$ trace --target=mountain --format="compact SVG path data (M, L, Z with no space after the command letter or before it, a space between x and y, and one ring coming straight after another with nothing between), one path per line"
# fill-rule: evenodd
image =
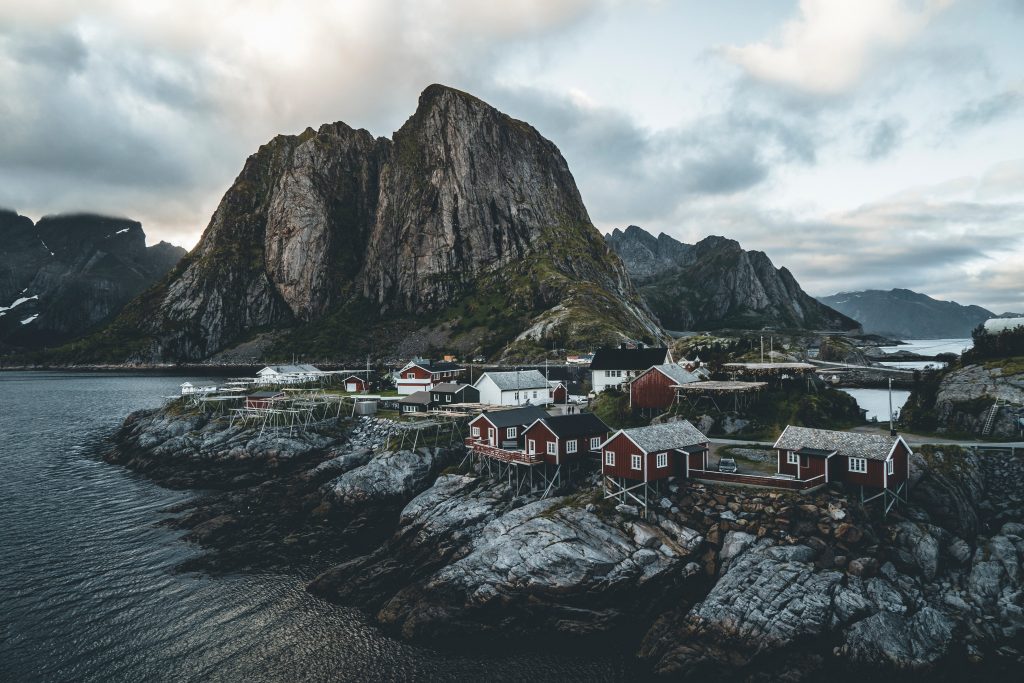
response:
M435 84L422 92L417 110L389 141L339 122L272 139L251 156L222 199L198 245L167 279L132 303L106 331L65 351L68 358L167 360L204 359L233 348L258 356L350 358L446 349L470 353L530 355L553 345L584 348L627 338L655 340L662 332L634 289L622 264L592 225L567 164L556 147L525 122L515 120L469 94Z
M60 343L81 335L118 312L127 302L165 275L186 253L184 249L163 242L146 248L144 231L139 223L131 220L84 214L46 216L37 223L12 211L0 210L0 347L33 348Z
M605 237L607 242L622 259L628 271L650 307L667 329L686 330L730 328L759 329L765 326L792 329L855 330L859 328L858 322L819 302L804 292L787 268L776 268L764 252L743 250L737 241L712 235L691 246L662 233L657 238L636 225L623 230L616 229Z
M863 324L865 332L903 338L968 338L975 326L996 315L980 306L966 306L950 301L941 301L907 289L893 289L889 291L875 290L842 293L820 298L822 302L858 320Z

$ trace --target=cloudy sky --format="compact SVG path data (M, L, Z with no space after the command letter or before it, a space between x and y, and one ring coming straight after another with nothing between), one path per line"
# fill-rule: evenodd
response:
M596 226L605 231L632 223L691 242L713 233L728 236L790 268L810 293L820 295L851 289L904 287L1001 311L1024 308L1024 0L906 0L699 1L529 0L357 0L341 2L101 0L66 2L7 0L0 9L0 204L35 218L44 214L86 209L141 219L151 242L165 239L191 248L248 154L274 135L337 120L389 137L413 111L418 93L433 81L460 87L531 123L558 145L569 162Z

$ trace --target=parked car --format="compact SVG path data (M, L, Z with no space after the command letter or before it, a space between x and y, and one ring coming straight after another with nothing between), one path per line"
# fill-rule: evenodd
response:
M720 472L731 473L736 473L738 470L735 459L731 458L720 458L718 468Z

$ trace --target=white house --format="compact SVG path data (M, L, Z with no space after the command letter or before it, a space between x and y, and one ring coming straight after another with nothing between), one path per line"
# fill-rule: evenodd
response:
M310 381L323 376L325 372L309 364L294 364L292 365L281 365L267 366L257 372L257 381L261 384L295 384Z
M604 348L595 352L591 365L591 384L593 392L598 393L610 387L617 387L626 383L643 373L653 366L672 363L671 353L667 347L646 347L641 345L636 348Z
M465 372L465 368L455 363L446 361L431 361L417 358L412 360L395 373L395 382L397 391L401 395L410 395L418 391L428 391L437 384L457 382L460 374Z
M542 373L536 370L485 372L473 385L480 393L480 402L493 405L546 405L552 401L553 389Z

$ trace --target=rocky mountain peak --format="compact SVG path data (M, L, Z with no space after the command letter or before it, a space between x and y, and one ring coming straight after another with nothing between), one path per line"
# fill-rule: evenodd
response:
M818 302L804 292L788 270L776 267L764 252L744 250L737 241L721 236L709 236L692 245L682 243L663 233L656 238L637 226L631 226L624 231L614 231L605 239L620 256L652 309L669 329L680 330L764 327L853 330L858 328L857 322Z
M572 175L558 148L530 126L459 90L434 84L422 92L417 109L389 141L340 122L273 139L251 156L216 210L202 239L171 280L146 296L116 324L125 346L146 359L199 359L271 329L291 335L279 342L290 354L306 350L312 337L322 353L340 357L363 335L374 352L414 335L408 326L432 319L445 330L420 335L455 350L491 352L514 341L520 346L610 342L624 338L656 339L662 331L633 288L620 260L609 250L591 223ZM382 339L376 337L385 326L392 331Z

